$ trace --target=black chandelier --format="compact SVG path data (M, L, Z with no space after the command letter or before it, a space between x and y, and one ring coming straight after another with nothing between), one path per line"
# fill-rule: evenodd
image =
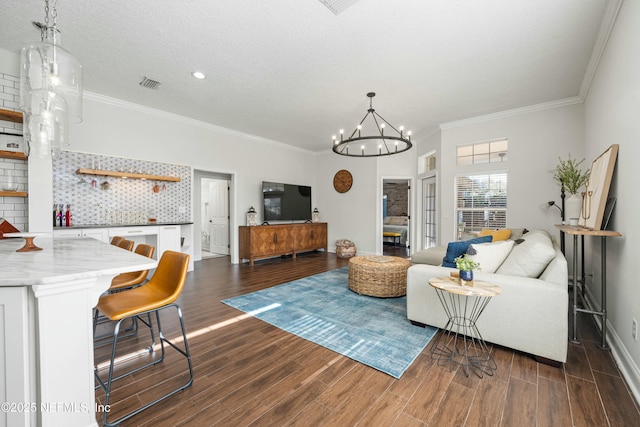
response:
M412 147L411 138L411 131L404 133L404 127L401 126L397 129L375 111L372 106L372 100L375 95L374 91L367 94L370 100L370 106L365 116L347 139L344 139L344 130L340 129L340 135L339 140L334 134L332 148L335 153L342 155L356 157L373 157L391 155L401 153L408 150ZM372 120L368 122L373 134L369 136L363 136L362 134L367 131L365 120L370 116ZM392 129L385 134L387 127Z

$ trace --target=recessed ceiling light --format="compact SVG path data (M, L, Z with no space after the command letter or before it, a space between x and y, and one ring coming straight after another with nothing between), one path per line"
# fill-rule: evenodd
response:
M206 77L204 73L198 71L194 71L193 73L192 71L192 76L196 78L197 79L204 79Z

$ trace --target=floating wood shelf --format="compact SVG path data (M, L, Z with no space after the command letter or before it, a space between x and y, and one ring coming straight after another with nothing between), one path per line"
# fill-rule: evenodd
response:
M180 182L181 178L177 177L167 176L162 176L146 174L125 172L102 170L80 168L75 172L78 174L92 175L103 176L109 176L123 178L127 178L144 180L157 181Z
M0 189L0 197L27 197L27 192L15 191L1 191Z
M0 150L0 158L13 159L23 160L27 160L28 156L25 153L21 152L14 152L10 151Z
M11 111L11 110L0 109L0 120L3 120L18 123L23 123L23 116L22 112Z

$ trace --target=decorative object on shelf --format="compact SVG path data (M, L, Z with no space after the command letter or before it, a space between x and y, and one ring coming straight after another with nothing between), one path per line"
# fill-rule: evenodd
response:
M24 152L24 140L22 135L0 133L0 150L18 153L19 152Z
M401 153L408 150L412 147L411 138L411 130L405 134L403 125L397 129L375 111L372 105L372 100L375 95L374 91L367 94L370 104L366 114L347 139L344 139L344 130L340 129L340 136L338 140L334 134L333 139L332 148L335 153L342 155L354 157L373 157L391 155ZM387 126L390 128L385 135L385 130ZM365 120L370 116L369 122L365 123ZM370 131L370 135L366 134Z
M7 191L11 191L13 192L18 190L18 182L17 178L13 169L6 169L3 175L0 179L1 179L0 184L0 190Z
M253 206L251 206L246 215L246 219L248 227L249 226L256 226L257 224L257 214Z
M312 214L312 222L314 223L318 223L319 221L319 211L316 206L313 211Z
M338 258L350 258L356 255L357 250L356 246L352 241L345 239L341 239L336 241L336 254Z
M567 160L560 158L554 172L554 180L560 185L563 192L565 191L570 194L564 201L564 207L560 209L564 214L564 219L569 221L569 225L578 225L578 221L582 206L582 198L579 194L580 190L589 180L589 171L583 171L580 167L584 160L577 161L569 156Z
M473 270L480 268L480 264L476 262L471 259L467 253L456 258L455 259L456 268L459 270L459 277L461 284L466 284L473 287Z
M68 145L68 124L82 122L82 67L78 60L65 49L60 46L60 32L57 28L57 15L56 0L45 0L45 23L32 22L41 32L41 41L28 44L21 49L20 96L20 108L24 113L24 135L28 150L33 150L39 157L48 157L60 150L61 145Z
M345 193L349 191L352 186L353 182L353 178L351 174L348 170L343 170L338 171L335 175L333 181L333 185L335 190L340 193Z

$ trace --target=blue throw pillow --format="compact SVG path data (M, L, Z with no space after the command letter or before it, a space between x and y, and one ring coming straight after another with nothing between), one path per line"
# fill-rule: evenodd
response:
M466 253L469 245L477 243L485 243L492 242L493 237L490 235L463 241L457 241L448 243L446 254L443 259L442 266L447 267L456 268L455 259L460 256Z

